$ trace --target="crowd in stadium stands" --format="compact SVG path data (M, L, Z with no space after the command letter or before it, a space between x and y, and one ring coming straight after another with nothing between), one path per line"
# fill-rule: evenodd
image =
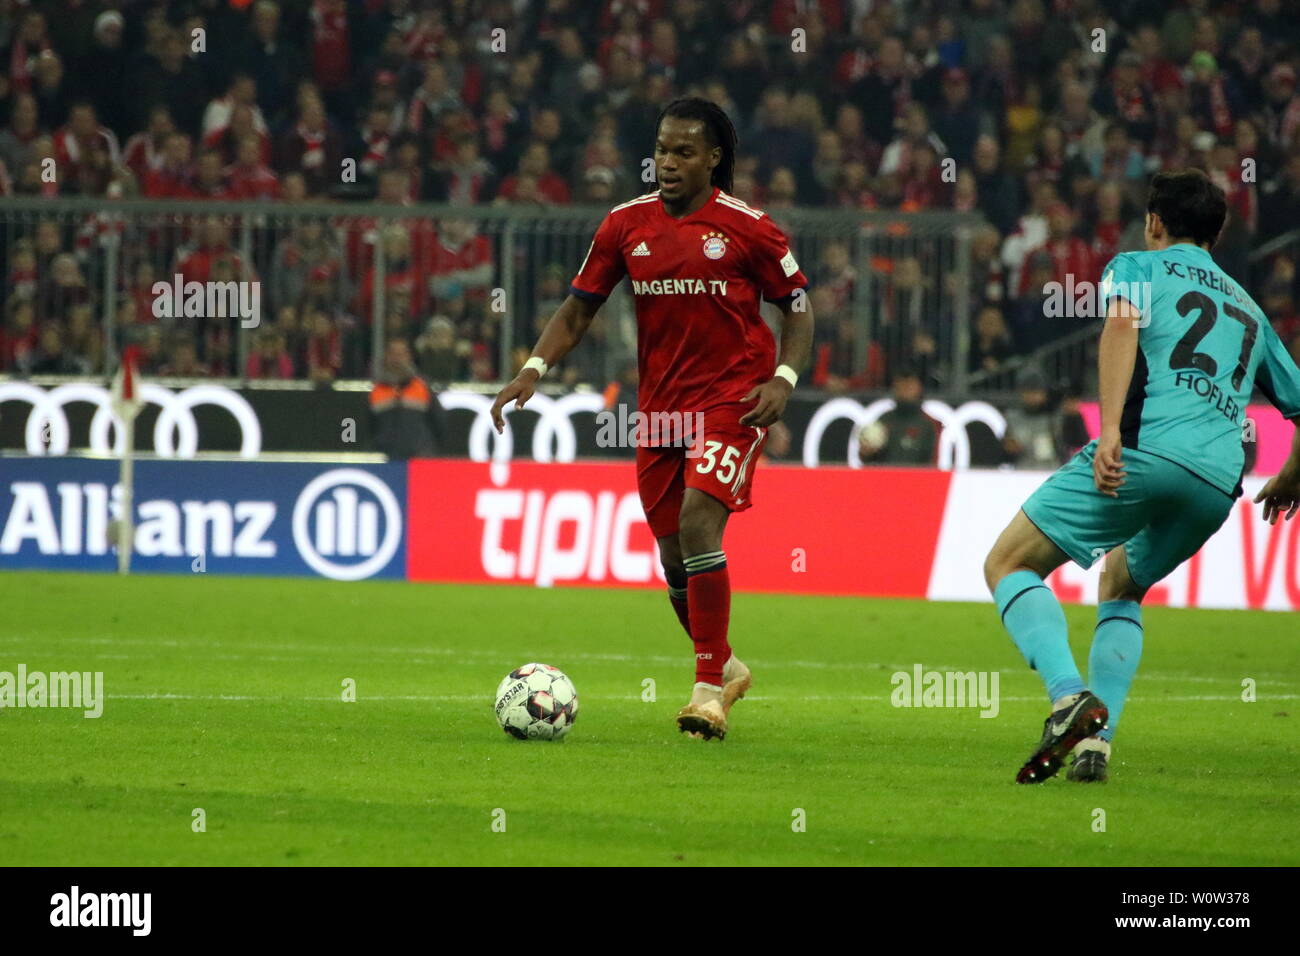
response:
M722 104L737 123L741 144L734 194L776 216L793 206L889 210L969 210L985 217L971 244L970 371L993 370L1078 327L1079 320L1044 320L1044 283L1091 278L1116 251L1141 248L1145 180L1157 169L1193 165L1207 169L1227 191L1231 218L1215 254L1230 274L1243 277L1294 352L1300 354L1294 246L1252 263L1249 252L1300 224L1300 20L1278 0L545 0L117 0L0 0L0 190L4 195L337 201L340 217L280 232L254 263L242 263L229 221L211 216L125 246L114 310L121 340L143 344L151 373L314 379L367 375L377 246L382 244L387 275L385 329L410 341L418 368L433 382L500 379L498 325L485 303L500 274L491 243L469 220L378 222L346 216L347 201L610 205L639 193L659 108L674 96L694 91ZM30 219L6 223L0 371L37 374L102 369L104 290L94 253L112 226L93 216L83 224ZM952 331L921 305L923 288L944 280L913 256L885 262L872 280L887 290L887 313L865 349L847 305L858 276L845 243L825 242L809 263L818 333L810 384L835 392L884 388L899 369L916 370L926 389L944 382L936 358ZM256 330L245 368L232 367L234 323L154 318L149 288L176 273L201 281L261 276L267 320ZM542 321L563 297L574 262L543 262L532 303ZM578 356L561 372L571 380L597 374ZM341 163L356 160L356 184L342 182Z

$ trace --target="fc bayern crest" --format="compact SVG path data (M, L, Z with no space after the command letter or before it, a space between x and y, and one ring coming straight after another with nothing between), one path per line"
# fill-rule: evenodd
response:
M703 234L703 252L706 257L712 260L719 260L725 255L728 239L723 234L715 232Z

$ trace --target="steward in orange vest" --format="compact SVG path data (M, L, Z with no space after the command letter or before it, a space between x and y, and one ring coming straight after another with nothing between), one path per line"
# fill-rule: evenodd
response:
M370 395L371 430L375 448L392 459L403 459L434 456L445 439L444 411L434 392L416 373L408 343L403 340L389 342L385 352L383 378L375 384Z

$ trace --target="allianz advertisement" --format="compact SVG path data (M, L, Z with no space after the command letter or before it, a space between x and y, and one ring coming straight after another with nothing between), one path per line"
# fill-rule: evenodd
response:
M146 461L135 463L133 571L148 573L203 573L283 576L303 575L345 580L406 577L406 465L337 465L278 462ZM108 459L0 457L0 568L114 571L118 561L110 532L121 511L117 461Z

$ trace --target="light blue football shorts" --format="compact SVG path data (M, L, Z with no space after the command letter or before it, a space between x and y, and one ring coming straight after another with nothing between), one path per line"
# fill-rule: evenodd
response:
M1227 518L1235 499L1180 465L1152 453L1125 448L1121 460L1127 475L1116 499L1102 494L1094 484L1093 464L1097 443L1095 439L1050 477L1025 502L1022 509L1031 522L1076 563L1086 569L1111 550L1124 544L1130 577L1140 588L1150 588L1198 551Z

